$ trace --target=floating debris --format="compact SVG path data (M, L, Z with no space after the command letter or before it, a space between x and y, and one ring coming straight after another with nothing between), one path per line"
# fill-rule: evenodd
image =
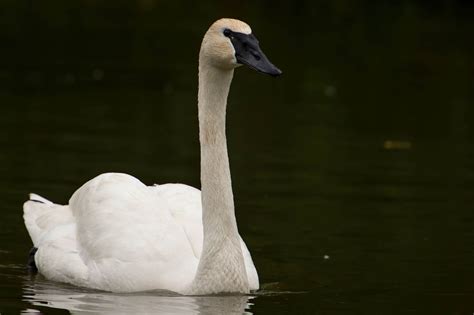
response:
M412 144L410 141L396 140L385 140L383 144L384 149L389 150L408 150L412 148Z
M329 255L325 255L322 257L326 260L330 259L330 256Z

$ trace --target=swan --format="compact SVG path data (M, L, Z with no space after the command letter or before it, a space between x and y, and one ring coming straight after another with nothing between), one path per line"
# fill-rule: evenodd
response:
M185 295L202 295L222 293L248 293L259 288L258 275L249 251L239 234L236 222L225 131L226 104L234 69L241 65L246 65L255 70L277 77L282 72L269 61L260 48L258 41L247 24L235 19L220 19L213 23L204 35L199 54L199 78L198 109L201 164L201 190L182 184L168 184L147 186L133 176L119 173L106 173L93 178L73 193L68 205L56 204L36 194L30 194L29 200L24 203L24 222L33 243L29 264L47 279L83 287L114 292L133 292L153 290L166 290Z

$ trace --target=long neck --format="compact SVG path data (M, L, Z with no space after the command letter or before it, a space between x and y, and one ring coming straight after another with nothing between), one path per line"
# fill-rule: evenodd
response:
M249 288L234 211L234 205L225 130L226 102L234 70L223 70L208 64L200 58L199 75L199 90L198 97L199 123L201 154L201 185L202 193L203 247L197 272L190 289L191 294L209 294L225 292L232 292L249 293Z

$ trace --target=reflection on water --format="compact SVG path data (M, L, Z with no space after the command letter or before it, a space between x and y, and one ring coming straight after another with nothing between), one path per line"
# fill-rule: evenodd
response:
M131 294L116 294L77 288L40 279L24 282L23 291L23 299L34 305L23 312L35 312L35 307L43 308L66 309L72 314L187 314L253 314L249 310L251 305L250 300L255 297L249 296L186 296L176 295L170 292L146 292Z

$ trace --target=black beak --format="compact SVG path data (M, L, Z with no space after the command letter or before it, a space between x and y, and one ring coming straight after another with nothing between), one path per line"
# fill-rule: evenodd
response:
M278 76L282 74L281 70L271 63L262 51L259 46L259 42L253 34L246 34L232 31L228 29L224 29L224 35L230 38L235 50L235 55L238 63L246 65L255 70L260 72L274 76Z

